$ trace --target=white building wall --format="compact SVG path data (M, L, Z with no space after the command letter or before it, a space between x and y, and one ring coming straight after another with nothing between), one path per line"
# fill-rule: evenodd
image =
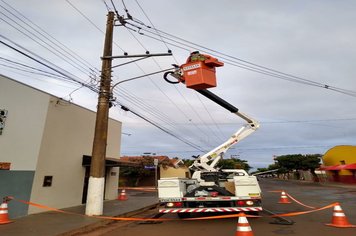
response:
M10 170L0 170L0 196L13 196L18 199L30 200L30 196L42 138L47 114L47 109L50 96L46 94L10 79L4 76L0 75L0 108L8 111L4 129L0 138L0 162L10 163ZM20 203L11 203L11 211L9 211L9 217L12 219L24 216L28 214L28 205Z
M119 175L119 167L112 167L108 172L106 177L105 192L105 198L106 200L110 200L117 199L118 195L118 191Z
M46 94L22 84L1 76L0 77L0 109L8 110L8 114L3 132L0 136L0 148L1 152L0 157L0 162L11 162L11 170L16 171L20 171L24 170L29 171L34 171L36 167L47 114L47 109L50 95Z
M0 76L0 109L8 110L8 115L3 132L0 136L0 162L11 162L11 170L0 170L0 196L10 195L19 199L23 199L58 208L80 205L82 200L85 170L82 166L82 155L91 155L92 150L96 113L76 105L60 101L55 97L1 75ZM107 148L107 157L119 159L121 138L121 122L110 119L109 124ZM118 167L109 169L107 174L105 199L116 199L118 183ZM11 206L10 218L16 218L43 210L18 203ZM52 187L42 187L44 176L53 176Z
M108 135L107 144L106 156L112 158L120 158L121 146L122 123L111 119L109 121ZM118 195L119 172L119 167L113 167L109 169L109 170L106 177L105 192L105 200L110 200L117 199Z
M34 180L31 197L31 201L58 208L80 205L82 198L84 181L85 169L82 165L82 155L91 155L93 142L96 113L78 106L61 101L52 96L48 109L48 114L37 167ZM110 120L109 125L107 149L107 156L114 158L119 158L121 137L121 122ZM117 195L118 175L111 175L109 172L106 187L106 199L115 199ZM48 187L43 187L44 176L53 176L52 186ZM38 208L30 207L29 214L44 211ZM112 193L116 190L116 194Z

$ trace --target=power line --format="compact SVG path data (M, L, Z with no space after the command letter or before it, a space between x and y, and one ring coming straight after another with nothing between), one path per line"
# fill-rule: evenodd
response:
M189 101L186 98L180 91L177 87L174 87L175 89L185 102L191 109L193 112L204 125L206 123L199 114L193 107ZM147 49L139 39L127 28L126 28L129 32L141 46L141 47L147 51ZM144 10L141 6L137 0L136 2L140 8L143 13L149 21L154 28L154 26L152 22ZM199 133L201 133L205 135L205 136L209 136L201 127L197 126L196 127L198 130L199 128ZM220 137L208 126L206 126L211 132L213 135L213 137ZM122 1L125 10L128 15L129 20L131 17L128 12L128 10L126 7L125 3ZM155 58L152 58L156 65L161 69L161 67ZM168 50L170 50L165 42L164 43L165 45ZM176 62L178 61L174 58ZM192 122L193 124L196 122ZM205 105L203 104L202 104L203 106ZM188 119L191 120L193 119Z
M143 116L137 112L130 109L118 102L116 103L121 106L123 110L129 111L135 115L146 121L159 129L164 132L188 145L189 146L190 146L197 150L204 152L206 152L206 150L204 150L200 147L181 137L175 134L171 131L168 129L161 126L157 124L153 121Z
M161 35L154 25L150 18L149 17L140 4L137 0L135 0L135 1L139 7L140 9L148 20L153 28L157 33L158 35L161 39L161 40L164 44L169 51L169 48L165 41L163 39ZM177 63L179 62L175 59L177 58L174 58L176 62Z
M329 148L333 146L334 145L307 145L303 146L287 146L267 147L254 147L256 148L241 147L237 148L237 151L244 151L242 152L251 151L261 151L272 150L277 151L277 150L296 149L310 149ZM196 153L196 151L188 150L179 150L175 151L155 149L155 153ZM124 151L122 152L126 154L129 153L140 153L136 151ZM130 147L126 147L126 149L130 149ZM136 147L135 147L136 149L138 148Z
M189 137L189 139L193 139L198 140L196 143L200 142L203 143L209 147L213 146L204 139L200 141L199 137L202 133L195 132L191 129L190 128L184 129L180 128L174 120L154 107L146 103L145 103L143 99L140 99L135 96L127 91L120 89L118 94L114 94L120 97L122 101L126 101L133 105L134 106L139 108L144 112L145 112L156 119L154 120L157 120L163 122L163 124L168 126L177 133L181 133L185 136ZM196 123L194 126L197 127ZM208 137L210 136L206 136L204 137Z
M301 123L305 123L326 122L339 122L352 121L356 121L356 118L335 118L333 119L327 119L309 120L297 120L279 121L260 121L261 124L280 124ZM233 123L220 123L218 124L224 125L235 124Z
M151 76L147 76L152 84L166 97L168 101L174 105L180 112L182 114L189 120L191 120L185 112L167 95L150 77ZM162 115L156 112L155 110L154 113L151 109L149 112L147 107L143 107L143 105L131 99L131 102L136 106L138 106L145 110L149 114L154 116L164 123L172 125L170 121L164 120L162 120ZM78 12L93 25L97 28L95 24L93 24L91 20L77 7L75 6L67 0L68 3ZM147 51L146 47L129 31L139 44ZM113 1L111 1L112 6L115 10L118 18L119 14L117 9ZM145 74L148 74L136 63L135 63L138 68ZM156 60L155 62L159 68L161 68L159 64L158 64ZM200 127L196 126L198 129L202 129ZM124 52L124 51L121 47L120 49ZM115 94L119 96L121 95ZM127 97L124 98L127 99Z
M142 35L148 36L141 31L152 34L161 37L158 39L154 37L150 36L150 38L160 41L163 41L163 38L172 42L177 43L175 44L168 43L173 46L178 46L182 49L188 50L192 49L197 50L208 53L211 55L222 58L223 61L226 60L228 64L239 67L244 69L263 74L267 75L292 82L300 83L305 85L314 86L321 88L330 90L351 96L356 97L356 91L344 89L329 85L320 83L300 77L289 74L273 69L263 66L220 52L189 41L157 29L153 30L151 29L153 28L142 23L142 21L133 20L134 23L127 23L139 30L140 31L134 31ZM137 21L141 26L136 25ZM159 34L155 32L157 30ZM144 26L145 28L140 27ZM166 43L168 41L164 41Z
M179 111L179 112L185 116L187 120L191 120L187 114L168 96L150 77L151 76L147 76L153 85L165 96L167 100L175 106ZM95 25L82 11L68 0L66 0L68 4L74 8L77 12L87 20L97 29L101 32L104 33L100 28ZM136 63L135 63L138 68L145 74L148 74ZM112 2L111 2L113 6L116 11L114 11L118 14L115 4ZM114 44L120 48L123 52L125 52L119 45L114 42ZM144 47L143 44L142 46Z
M83 59L53 37L32 21L10 5L2 0L8 7L2 5L0 6L14 18L12 18L9 16L2 12L0 13L17 25L16 27L8 21L3 18L0 19L21 33L52 53L66 62L75 68L85 73L92 73L96 70L90 69L90 67L91 65ZM26 28L19 23L21 23L28 27ZM22 18L18 17L21 16ZM17 21L14 20L17 19Z
M208 114L213 123L218 131L219 131L220 135L224 136L223 135L223 134L221 130L221 129L218 124L213 117L211 113L207 108L203 102L198 94L196 92L196 96L200 102L201 103Z
M94 68L98 72L100 71L97 69L86 60L78 54L65 45L59 41L45 30L37 24L23 14L19 11L3 0L0 0L3 2L14 11L19 15L27 21L23 21L24 23L29 22L36 27L33 27L28 24L26 25L28 25L36 31L40 31L42 32L38 32L44 37L63 50L68 54L72 56L77 59L84 65L85 65L90 68Z
M52 70L56 72L62 76L58 77L65 79L69 79L81 85L80 86L80 87L76 89L68 95L70 96L74 92L83 87L86 87L97 93L97 88L93 88L93 87L94 86L85 84L74 77L74 76L60 68L56 66L52 63L27 49L26 49L18 44L17 44L4 36L0 36L5 39L15 45L16 46L12 46L4 41L1 41L2 44L16 51L26 57ZM178 139L185 142L186 144L190 143L190 145L198 149L198 150L203 151L200 147L184 139L183 139L176 134L168 130L168 132L169 134ZM155 124L156 127L162 130L167 130L161 126L157 124ZM149 119L141 115L141 116L140 117L152 123L153 122ZM32 67L31 69L35 70L36 69ZM141 114L136 113L136 115L140 115ZM29 72L31 71L27 71L25 72Z
M1 40L0 39L0 43L8 47L38 63L47 67L48 68L53 70L62 75L67 77L76 82L80 84L81 86L86 87L93 91L97 93L98 92L97 88L92 88L94 87L85 84L67 75L67 74L60 70L51 66L49 62L48 61L44 62L43 62L24 52L8 44ZM166 133L174 137L192 147L200 151L204 152L206 150L204 150L200 147L181 137L175 134L171 131L157 124L151 120L134 111L130 110L132 113L148 122ZM13 43L17 46L26 51L30 52L30 51L12 42ZM1 35L0 36L0 37L10 40ZM124 105L119 104L122 106Z
M86 84L75 78L75 76L64 70L60 68L59 68L52 63L39 56L27 49L23 47L4 36L0 34L0 38L2 38L10 42L16 46L17 48L14 47L0 39L0 43L19 53L28 58L52 70L67 78L80 84L86 87L95 92L98 90L93 88L93 87Z
M16 62L12 60L8 59L5 58L0 56L0 60L2 60L9 63L9 64L13 64L19 66L17 67L14 66L10 68L21 70L25 72L33 73L34 74L43 75L54 78L61 79L67 79L68 81L68 78L57 74L51 73L47 71L43 70L27 65L26 65L22 63ZM25 70L21 69L22 67L27 68L30 70ZM10 66L4 65L3 63L3 66L11 67Z

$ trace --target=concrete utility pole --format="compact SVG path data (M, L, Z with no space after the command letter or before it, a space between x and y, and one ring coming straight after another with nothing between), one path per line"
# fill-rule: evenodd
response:
M114 12L109 12L107 18L106 32L104 46L102 61L102 66L100 86L97 109L95 132L94 137L92 153L90 175L88 189L86 208L85 215L103 215L103 203L105 179L105 163L108 127L109 106L111 95L111 87L112 47L113 38L114 18Z

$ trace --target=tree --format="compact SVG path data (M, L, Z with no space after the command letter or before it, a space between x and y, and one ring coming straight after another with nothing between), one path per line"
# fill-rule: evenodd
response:
M280 170L279 172L290 172L295 170L296 172L297 177L299 180L300 176L298 170L309 170L313 176L315 182L319 181L318 180L317 176L315 173L315 169L319 167L320 165L320 160L321 154L308 154L304 155L300 154L289 154L291 155L287 155L277 156L275 159L276 163L275 164L279 166Z
M315 182L319 182L319 179L316 173L315 174L315 169L320 167L320 162L322 155L320 154L306 154L302 161L302 165L304 168L304 170L310 170L311 173L313 177L314 181Z
M228 159L224 159L220 160L220 161L217 166L222 169L243 169L247 171L248 173L248 171L253 168L248 164L248 161L239 159L240 158L232 158Z
M136 158L132 159L132 162L134 162L139 165L137 166L139 167L124 167L120 168L120 175L124 176L129 177L130 180L134 181L134 183L131 183L135 186L138 186L139 183L142 178L147 177L152 175L152 170L150 169L146 169L145 166L154 166L154 161L155 157L153 156L143 156L140 158ZM166 168L171 165L171 163L168 157L167 158L159 160L158 165L162 167L162 168Z
M225 169L243 169L247 171L248 171L253 168L248 164L246 160L242 160L237 158L231 158L229 159L221 159L217 165L218 168ZM183 159L185 166L189 167L189 166L193 164L194 160L188 159Z
M184 159L182 160L185 166L188 167L192 165L194 161L195 160L189 159Z

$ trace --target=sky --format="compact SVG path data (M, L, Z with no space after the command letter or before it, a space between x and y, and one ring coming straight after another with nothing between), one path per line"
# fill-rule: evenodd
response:
M152 55L173 51L173 56L153 57L133 62L128 59L114 59L113 64L118 66L113 69L112 84L131 78L172 68L172 64L183 65L190 53L196 51L211 55L224 62L224 66L216 69L218 86L209 90L260 122L260 128L228 151L224 158L235 157L248 161L253 168L266 167L273 163L274 156L290 154L323 154L332 147L338 145L355 145L356 125L356 66L356 28L355 1L301 0L242 1L180 0L125 0L65 0L51 1L29 0L25 2L18 0L0 0L0 73L9 77L93 110L97 104L97 94L81 84L97 87L100 74L107 11L115 11L128 22L123 26L117 20L114 32L113 55L141 55L149 51ZM110 108L110 116L123 124L121 155L142 155L146 153L184 158L203 154L224 142L244 124L243 120L181 84L170 84L163 80L163 72L117 85L115 89L116 106ZM140 115L144 120L131 112L122 110L120 104Z

